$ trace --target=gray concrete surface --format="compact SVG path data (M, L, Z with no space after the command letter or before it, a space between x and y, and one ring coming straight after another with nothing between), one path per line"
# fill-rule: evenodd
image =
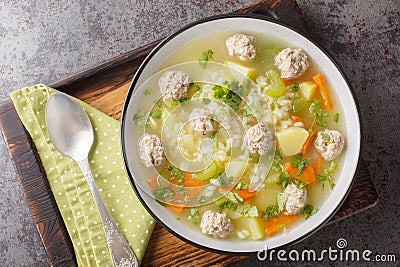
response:
M363 119L364 143L363 155L380 195L380 204L376 207L324 228L308 239L292 247L298 250L336 248L336 241L340 238L346 238L349 249L370 250L375 254L395 254L398 262L387 264L393 266L400 264L400 225L399 221L400 185L400 112L398 107L400 100L400 0L367 1L299 0L299 6L304 15L310 32L337 60L349 78L358 98ZM252 2L236 0L232 1L177 1L110 1L84 1L38 0L34 1L0 0L0 100L5 99L8 93L23 86L40 82L47 83L77 72L85 68L99 63L171 33L182 25L205 16L231 11ZM48 261L24 200L5 147L4 141L0 139L0 266L48 266ZM251 258L235 266L259 266L268 264ZM325 260L323 264L332 265L352 264L350 262L332 262ZM284 265L281 261L275 260L272 265ZM307 265L317 265L321 263L307 263Z

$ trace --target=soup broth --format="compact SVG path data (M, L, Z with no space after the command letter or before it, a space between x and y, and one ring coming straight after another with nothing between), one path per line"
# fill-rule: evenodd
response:
M163 206L181 223L194 230L215 238L227 238L236 241L253 239L262 240L276 234L283 233L316 213L335 185L335 178L339 173L345 149L333 159L326 160L318 146L317 138L327 146L335 145L334 132L343 133L345 122L338 99L325 73L308 58L310 66L302 76L292 79L282 79L275 58L287 45L279 40L271 40L268 36L255 32L243 33L255 38L256 57L252 60L244 61L228 54L226 40L237 32L221 32L200 37L179 48L164 61L160 68L160 75L165 74L165 69L186 71L182 63L189 62L200 65L204 71L210 75L208 82L191 81L184 100L172 100L162 96L156 84L159 79L155 79L146 97L155 104L150 111L133 114L137 127L145 127L145 133L160 136L166 157L164 163L150 171L147 178L148 189ZM251 127L256 127L260 122L272 133L271 146L265 156L253 151L247 146ZM212 111L205 115L209 120L212 130L199 135L188 118L195 107L201 109L206 106ZM215 71L213 62L226 65L244 75L245 79L235 80L226 68ZM228 103L229 112L213 101L234 101L242 92L247 98L236 106ZM234 89L234 80L242 90L222 99L219 94L226 93L225 89ZM251 190L252 178L258 175L262 182L255 191ZM281 85L284 90L277 94L271 90ZM213 193L207 193L208 186L217 186ZM183 163L173 157L179 154L187 163ZM198 98L197 104L190 105L184 103ZM225 129L225 121L231 121L230 129ZM245 87L246 77L254 83ZM199 163L195 172L190 162ZM220 230L223 234L212 232L213 227ZM252 173L258 163L261 167ZM178 106L182 106L180 113L176 111ZM223 221L224 225L218 225L218 221ZM235 149L240 152L234 157ZM236 125L233 118L239 119ZM252 114L255 110L260 114Z

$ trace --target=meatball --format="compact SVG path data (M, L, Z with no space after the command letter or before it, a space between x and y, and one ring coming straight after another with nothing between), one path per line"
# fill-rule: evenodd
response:
M159 166L163 165L165 162L164 152L164 148L159 137L157 135L145 133L140 139L139 142L139 156L141 160L146 167Z
M325 160L330 161L334 159L339 156L343 149L344 145L344 139L340 132L335 130L329 130L327 129L323 131L319 131L316 139L314 143L315 148L319 151L321 155Z
M281 78L287 79L291 80L299 77L303 75L309 67L308 57L302 49L297 49L287 48L278 53L278 54L275 58L275 66L280 70L281 74Z
M195 131L203 135L205 135L214 131L214 127L212 119L208 116L212 113L210 111L206 109L196 108L194 109L193 109L189 116L190 122L190 124Z
M294 215L299 213L302 208L304 208L306 201L306 190L304 189L299 189L296 185L292 183L287 186L283 193L284 197L284 202L285 206L286 214L290 215Z
M215 212L208 210L203 214L200 226L201 230L203 234L213 235L215 237L220 238L224 238L226 237L233 232L233 227L231 221L223 211L223 213Z
M190 81L189 80L189 76L183 72L179 71L166 71L160 78L158 82L158 85L162 94L167 98L175 100L179 100L185 97L186 97Z
M247 130L245 137L245 143L250 152L259 154L260 156L264 155L270 150L273 148L273 135L271 131L267 126L262 123L258 123Z
M254 36L250 36L243 34L235 34L227 39L226 42L226 46L228 50L229 55L232 56L237 56L240 60L244 61L248 61L254 59L256 55L255 40Z

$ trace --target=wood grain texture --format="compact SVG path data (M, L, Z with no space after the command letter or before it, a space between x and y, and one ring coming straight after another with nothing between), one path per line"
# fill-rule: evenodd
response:
M49 187L48 183L33 143L20 121L10 99L0 104L0 124L11 157L34 220L52 266L72 266L76 265L73 248ZM140 64L146 56L155 46L159 41L139 48L99 65L51 84L50 86L80 99L116 119L120 119L124 99L132 78ZM159 226L156 226L144 258L143 266L171 266L175 265L186 266L224 265L228 263L240 261L244 256L229 256L211 253L194 247L182 241ZM363 161L361 160L358 173L355 179L353 187L348 197L340 209L328 223L332 223L373 206L377 203L378 195ZM276 1L267 0L244 8L236 12L253 13L277 17L288 24L305 32L304 22L295 1L287 0Z

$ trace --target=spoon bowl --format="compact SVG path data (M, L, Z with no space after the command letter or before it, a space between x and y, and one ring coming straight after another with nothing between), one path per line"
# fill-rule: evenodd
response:
M46 122L50 138L57 150L63 154L76 160L84 160L88 155L94 140L92 125L87 115L79 104L71 98L62 93L55 93L50 97L46 106Z

